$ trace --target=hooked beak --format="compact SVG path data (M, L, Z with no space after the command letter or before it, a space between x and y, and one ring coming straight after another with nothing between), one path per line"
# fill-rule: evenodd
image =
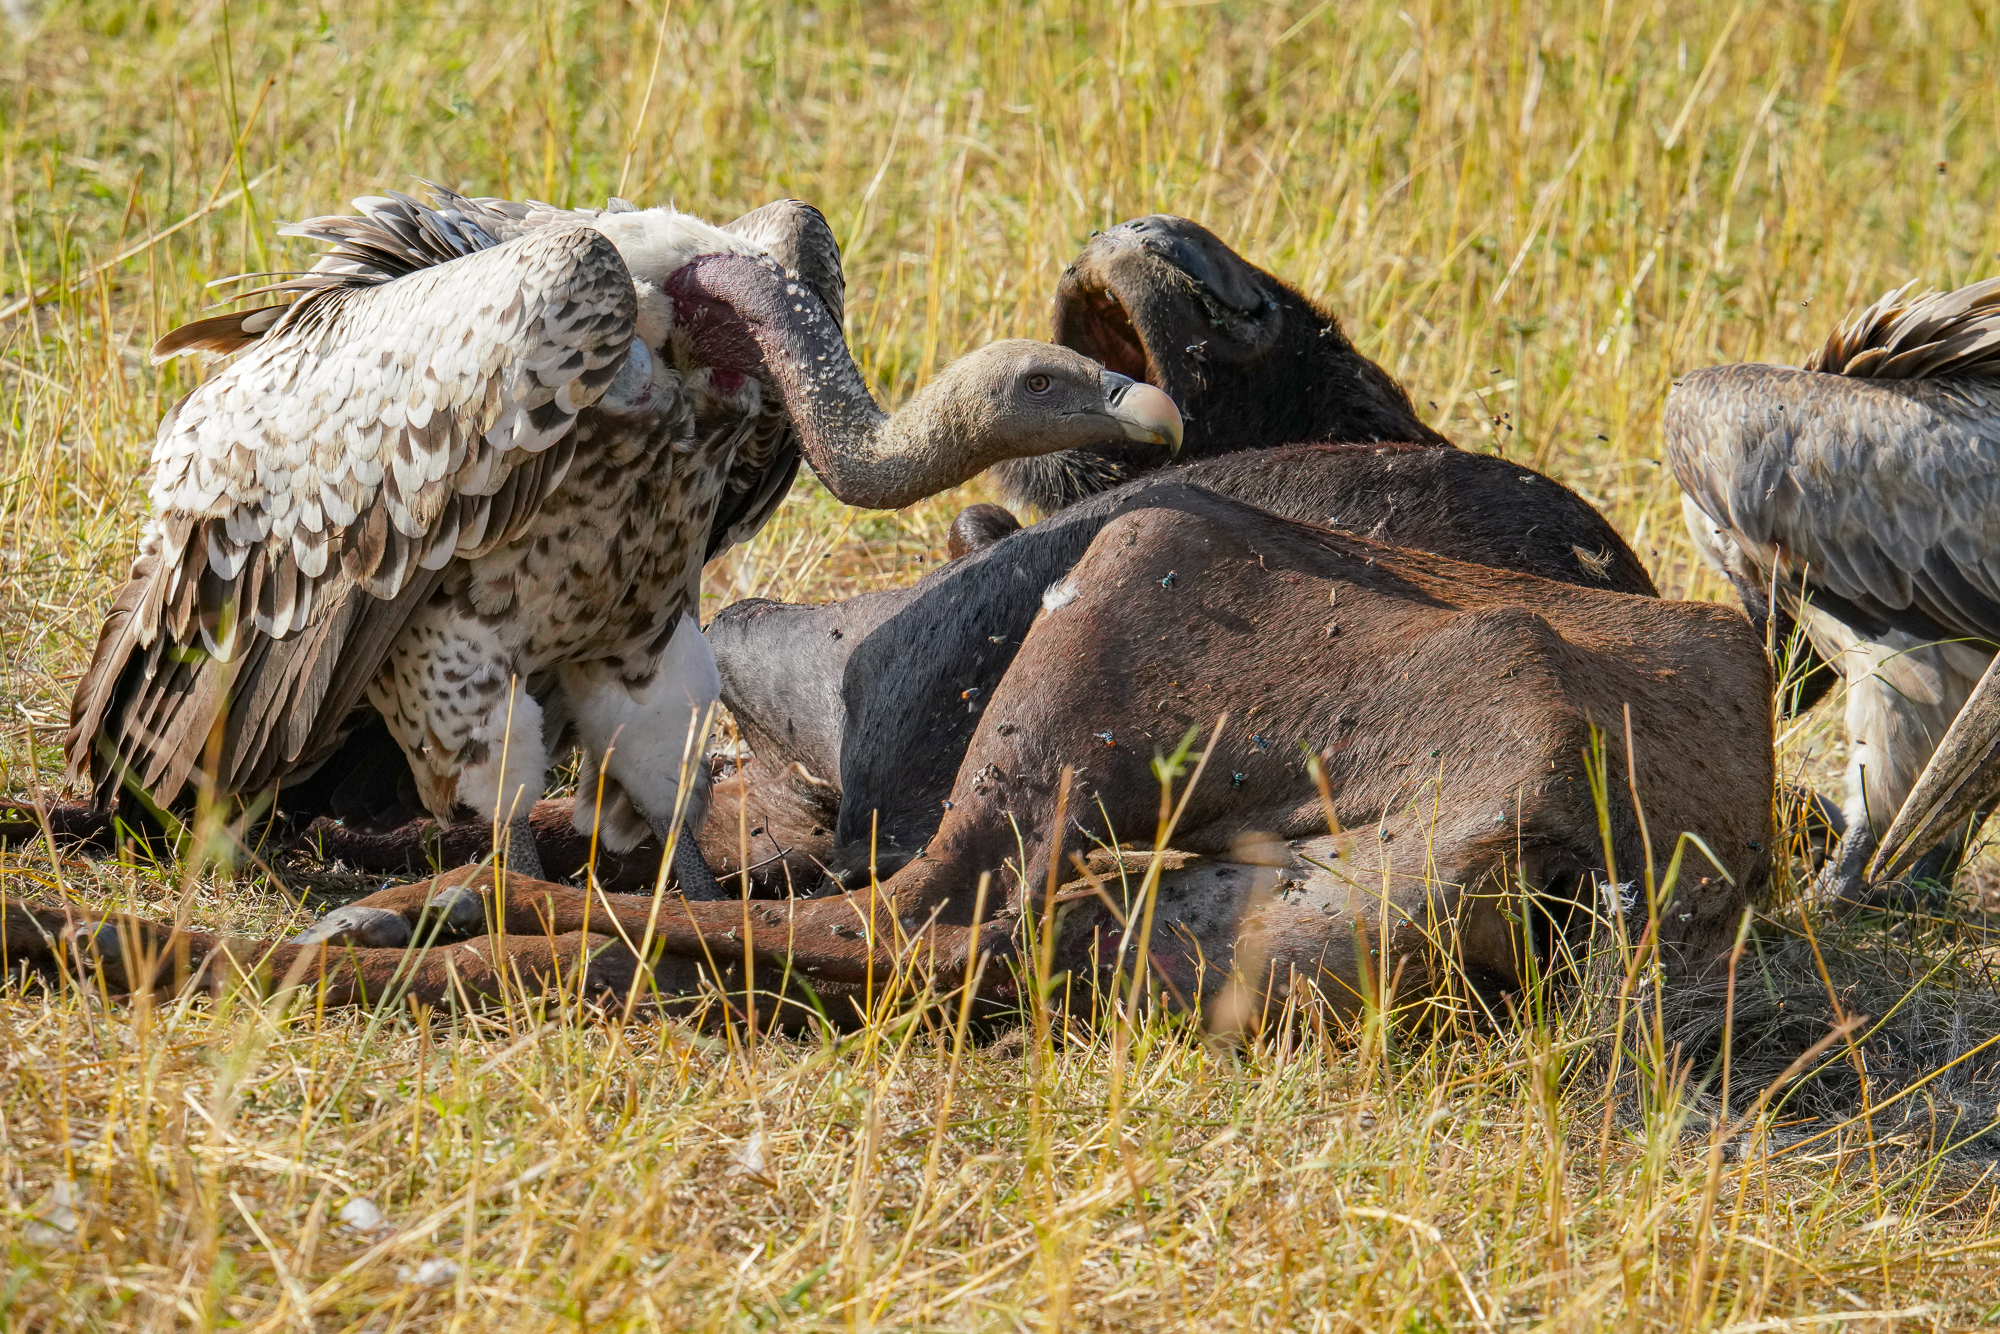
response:
M1168 446L1170 454L1178 454L1183 438L1183 419L1170 397L1158 388L1106 369L1102 374L1108 415L1117 422L1126 438Z

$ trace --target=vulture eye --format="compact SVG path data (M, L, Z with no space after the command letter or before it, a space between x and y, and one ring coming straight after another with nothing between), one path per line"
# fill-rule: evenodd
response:
M1052 378L1046 373L1034 373L1027 377L1026 384L1030 392L1038 395L1048 392L1052 384Z

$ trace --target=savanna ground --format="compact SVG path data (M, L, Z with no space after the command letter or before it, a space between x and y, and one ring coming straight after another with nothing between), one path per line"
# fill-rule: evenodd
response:
M69 691L135 540L154 423L200 368L147 364L151 339L209 302L208 280L297 262L273 226L421 176L475 192L592 204L613 193L723 218L783 194L817 201L845 244L855 355L890 401L982 340L1043 333L1057 274L1093 228L1156 209L1190 215L1330 305L1453 439L1549 469L1603 508L1674 596L1727 597L1693 562L1659 458L1662 396L1676 371L1725 360L1799 361L1845 312L1906 279L1956 286L2000 262L2000 20L1986 7L1883 0L1484 4L1477 0L1260 4L631 5L461 0L343 5L101 2L7 7L0 95L0 791L51 794ZM1348 1031L1307 1019L1256 1041L1221 1046L1157 1016L1082 1035L1032 1022L992 1043L965 1043L950 999L838 1040L780 1040L512 1006L477 1020L321 1011L239 995L133 1005L19 988L0 997L0 1318L6 1329L811 1328L1818 1329L1967 1329L2000 1321L1993 1200L1981 1161L1864 1122L1722 1140L1676 1087L1671 1050L1609 1095L1602 1012L1584 1003L1498 1028L1423 1036L1374 1020ZM896 515L848 511L803 482L765 535L709 572L710 609L744 594L821 599L914 578L941 555L944 523L980 485ZM40 848L0 853L0 888L264 929L302 912L254 871L96 863ZM1927 975L1931 1016L1993 995L1966 926L1895 922L1823 929L1830 970L1872 968L1874 1015ZM1837 757L1829 708L1782 734L1782 768L1822 777ZM1784 881L1763 929L1777 939L1802 928Z

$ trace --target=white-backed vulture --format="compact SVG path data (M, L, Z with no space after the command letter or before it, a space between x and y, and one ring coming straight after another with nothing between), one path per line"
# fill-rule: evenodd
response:
M404 196L356 201L361 217L318 218L285 230L334 244L309 273L260 289L289 303L200 321L162 339L157 357L199 349L240 354L167 412L154 446L153 515L74 702L69 764L105 805L127 789L169 808L210 782L222 794L261 793L312 773L372 706L408 757L424 804L442 819L461 806L508 826L512 864L532 874L539 866L525 823L560 733L605 767L613 837L667 836L677 812L699 824L705 780L680 793L690 723L717 697L715 667L693 618L704 558L756 530L789 485L800 452L837 496L860 506L900 507L1002 459L1122 435L1175 445L1180 423L1167 397L1061 347L997 342L952 364L892 419L870 398L840 336L838 250L818 213L796 203L758 211L728 231L667 209L574 211L436 192L435 209ZM675 867L690 893L713 890L691 838Z
M1797 618L1816 650L1846 679L1849 756L1844 810L1848 831L1827 883L1836 892L1904 870L1938 843L1921 872L1948 876L1963 840L1938 841L1995 796L1990 779L1971 772L2000 731L1993 713L1960 714L1991 665L2000 635L2000 278L1942 294L1894 290L1837 331L1801 368L1751 364L1702 369L1679 380L1666 401L1666 442L1695 544L1753 600L1762 595ZM1966 732L1938 766L1932 761L1955 718Z

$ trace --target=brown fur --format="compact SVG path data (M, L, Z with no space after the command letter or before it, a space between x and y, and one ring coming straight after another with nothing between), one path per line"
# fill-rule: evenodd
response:
M513 940L502 949L532 986L579 965L586 915L662 952L653 972L661 992L684 997L706 976L729 987L747 946L767 987L804 982L836 996L911 960L941 989L959 984L974 953L1003 962L1019 945L1015 927L1039 902L1049 866L1068 867L1096 841L1150 842L1161 808L1153 760L1228 717L1171 842L1202 859L1164 884L1152 950L1154 970L1187 1005L1215 1000L1233 974L1257 1004L1304 980L1349 1005L1368 977L1399 973L1418 990L1459 966L1483 989L1514 992L1527 981L1519 920L1542 921L1528 936L1540 947L1599 905L1605 848L1583 754L1601 742L1610 776L1608 840L1620 882L1669 863L1683 834L1695 835L1723 864L1720 872L1690 848L1658 938L1672 972L1697 975L1720 953L1768 871L1773 777L1765 658L1741 617L1723 608L1589 590L1392 548L1282 520L1195 488L1161 485L1105 526L1066 580L1074 599L1040 616L983 714L940 829L923 853L880 886L814 901L692 904L515 882L496 914ZM267 981L325 979L330 1002L376 998L403 967L412 996L435 1005L454 999L453 968L470 998L498 986L493 943L435 948L413 970L408 952L261 945L187 932L166 954L178 971L134 970L122 960L161 931L116 923L116 933L89 935L109 985L124 988L210 978L223 958ZM1061 913L1056 957L1079 976L1118 966L1118 916L1093 895ZM6 921L9 958L58 959L61 921L14 905ZM469 882L493 909L490 872L462 872L364 899L416 923L438 888ZM638 956L604 935L583 982L606 996L631 982ZM1341 834L1333 837L1304 757L1323 764ZM981 973L980 995L1010 1002L1012 974L998 965ZM1628 709L1634 783L1651 847L1623 782ZM995 874L982 925L974 921L981 875ZM1282 862L1283 895L1254 863ZM1060 823L1058 775L1075 774Z

